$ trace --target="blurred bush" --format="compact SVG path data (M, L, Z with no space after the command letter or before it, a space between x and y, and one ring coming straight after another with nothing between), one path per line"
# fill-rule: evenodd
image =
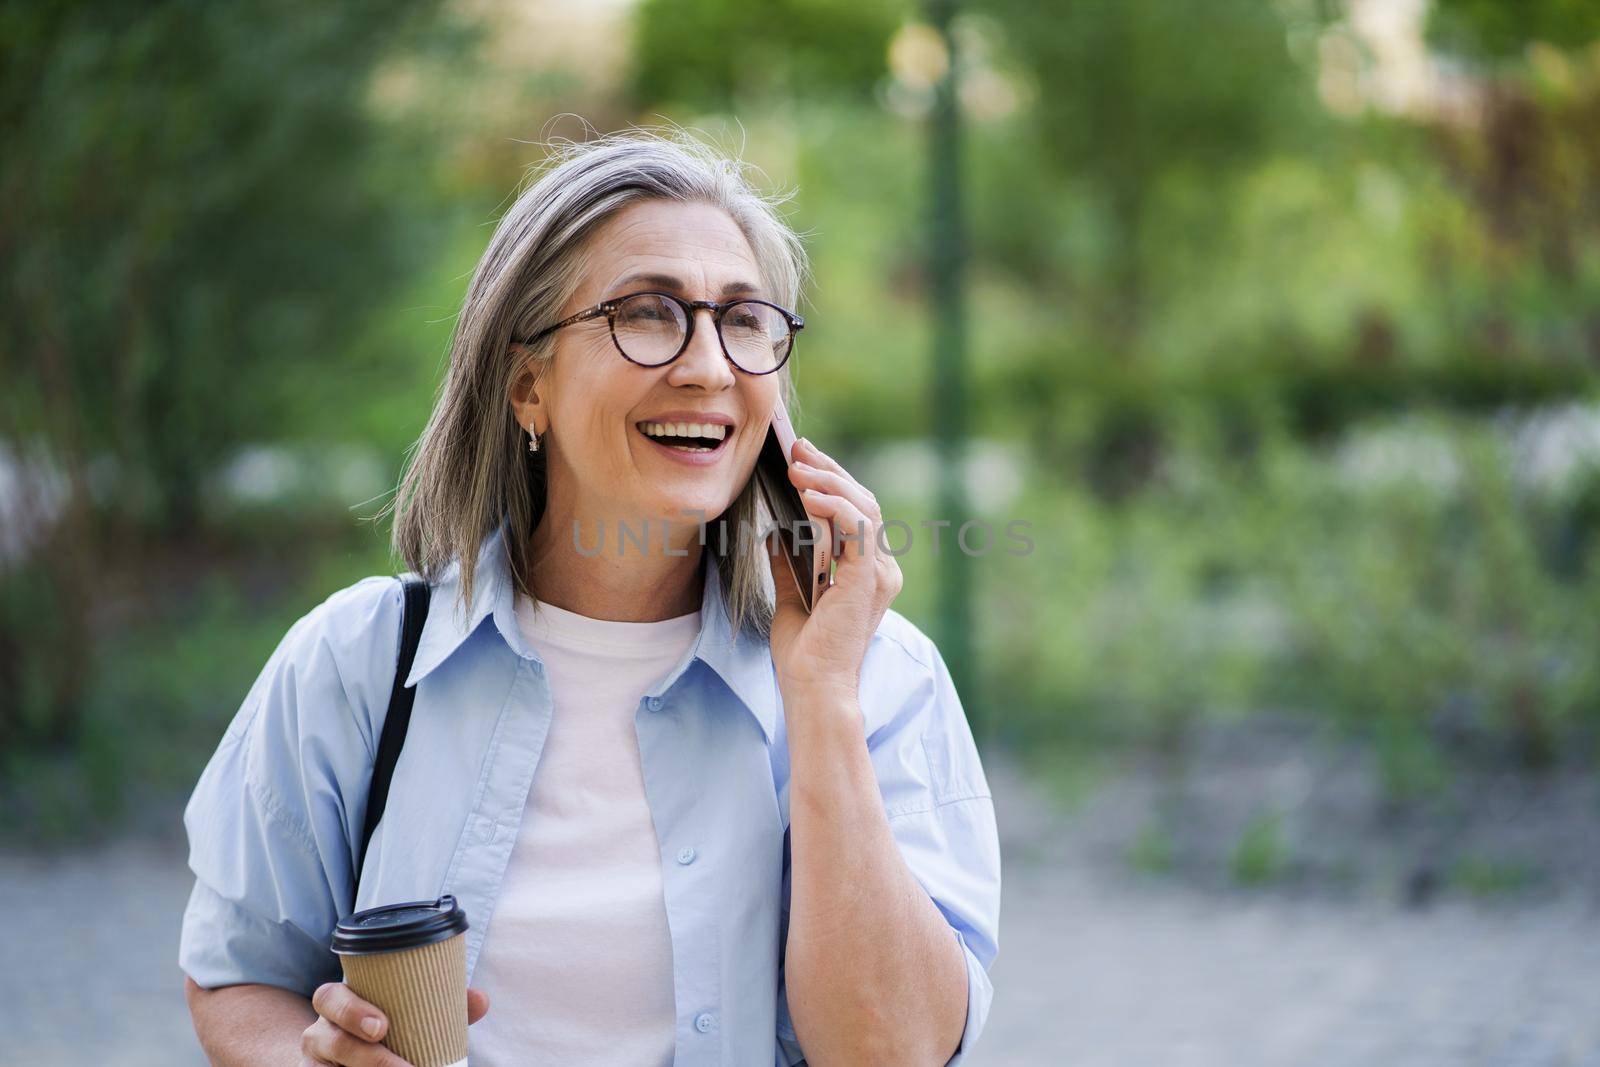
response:
M1020 744L1046 739L1116 744L1177 739L1202 716L1241 717L1258 710L1285 709L1323 716L1379 743L1386 786L1397 796L1434 790L1446 780L1448 758L1547 767L1562 740L1582 736L1591 747L1600 724L1600 676L1588 651L1600 637L1600 558L1591 542L1582 561L1559 562L1551 550L1600 477L1591 465L1569 486L1542 489L1513 479L1514 452L1503 434L1458 414L1422 417L1387 458L1350 445L1332 452L1307 449L1283 434L1268 435L1248 462L1234 460L1203 434L1186 438L1146 490L1113 508L1097 502L1089 489L1043 488L1025 511L1038 516L1033 556L991 556L984 633L1003 737ZM1047 573L1049 595L1028 594Z
M6 500L11 559L0 581L0 746L75 743L89 686L106 563L153 541L183 542L199 536L206 478L242 442L291 436L360 395L360 371L346 359L373 314L433 255L440 204L426 196L428 156L416 154L415 132L385 123L368 100L375 69L398 52L447 52L461 43L427 0L394 5L7 4L0 27L8 163L0 196L0 241L7 258L4 340L8 374L0 416L12 489Z

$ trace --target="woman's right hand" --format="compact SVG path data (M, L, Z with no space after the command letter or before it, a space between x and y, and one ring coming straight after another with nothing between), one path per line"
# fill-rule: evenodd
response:
M320 1017L302 1033L301 1048L305 1063L319 1067L411 1067L406 1060L383 1046L381 1042L387 1031L387 1019L381 1010L358 996L344 982L327 982L315 990L310 1002ZM467 991L467 1019L469 1026L482 1018L488 1010L489 1000L483 991L469 987Z

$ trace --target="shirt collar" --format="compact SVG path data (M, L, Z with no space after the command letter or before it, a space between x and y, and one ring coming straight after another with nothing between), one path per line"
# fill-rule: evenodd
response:
M491 533L481 542L474 574L474 588L470 615L462 612L460 561L451 564L431 590L430 608L406 685L414 685L448 659L491 616L498 634L515 653L529 660L538 658L525 641L515 613L515 590L511 579L505 532L502 528ZM721 592L721 573L713 558L706 557L701 608L701 628L689 653L650 695L660 695L670 688L696 658L713 670L757 720L769 746L775 737L778 693L769 644L747 631L735 634Z
M712 668L759 723L769 746L775 737L778 700L777 682L769 644L747 631L734 633L721 590L721 573L713 557L707 556L704 564L705 578L701 610L701 629L690 655ZM679 672L675 670L657 691L662 692L675 682Z

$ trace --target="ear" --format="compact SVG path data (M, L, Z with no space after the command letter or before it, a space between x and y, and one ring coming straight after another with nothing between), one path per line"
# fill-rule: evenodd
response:
M543 434L549 424L547 403L540 390L543 368L535 369L531 362L530 351L526 345L514 342L509 347L517 368L513 376L508 398L518 425L526 429L532 422L539 433Z

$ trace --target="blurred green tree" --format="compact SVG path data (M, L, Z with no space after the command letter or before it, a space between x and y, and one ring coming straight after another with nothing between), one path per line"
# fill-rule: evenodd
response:
M19 519L17 555L0 575L0 745L31 737L70 743L90 658L92 601L107 562L127 553L135 531L190 536L200 520L206 476L239 441L279 436L296 418L296 397L279 382L317 380L306 369L329 365L375 306L414 268L427 215L411 192L425 185L427 158L373 103L373 74L384 60L456 47L468 35L440 18L438 0L328 5L302 2L217 5L170 0L152 3L6 3L0 12L0 113L7 159L0 181L0 245L6 264L0 440L18 470L34 470L52 491L32 494L34 514ZM19 490L10 510L29 503Z
M777 0L762 4L741 3L736 0L645 0L635 14L632 94L639 107L673 104L704 109L726 109L761 102L840 96L868 99L884 71L888 41L911 5L887 0Z
M1537 359L1556 364L1600 366L1600 272L1592 253L1600 239L1600 49L1600 5L1584 0L1439 0L1429 14L1430 44L1470 70L1475 106L1472 123L1439 120L1432 124L1433 139L1448 175L1476 207L1486 238L1481 268L1491 285L1471 317L1482 346L1497 356ZM1446 261L1440 272L1459 287L1455 263Z
M1530 42L1538 41L1560 48L1584 47L1600 37L1600 6L1590 0L1434 0L1429 13L1428 31L1431 41L1443 50L1482 59L1502 59L1520 57Z
M1020 0L981 0L972 7L992 13L1004 24L1010 48L1028 68L1039 89L1031 118L1043 149L1040 164L1054 168L1063 187L1082 193L1094 207L1098 267L1071 280L1083 298L1073 302L1099 315L1108 343L1128 356L1156 294L1151 292L1152 261L1170 253L1159 215L1176 190L1208 189L1211 222L1227 219L1226 181L1292 142L1308 143L1321 124L1308 72L1290 54L1287 22L1277 6L1254 0L1086 0L1042 4ZM1207 219L1189 216L1180 229L1192 240L1215 239L1217 230Z

